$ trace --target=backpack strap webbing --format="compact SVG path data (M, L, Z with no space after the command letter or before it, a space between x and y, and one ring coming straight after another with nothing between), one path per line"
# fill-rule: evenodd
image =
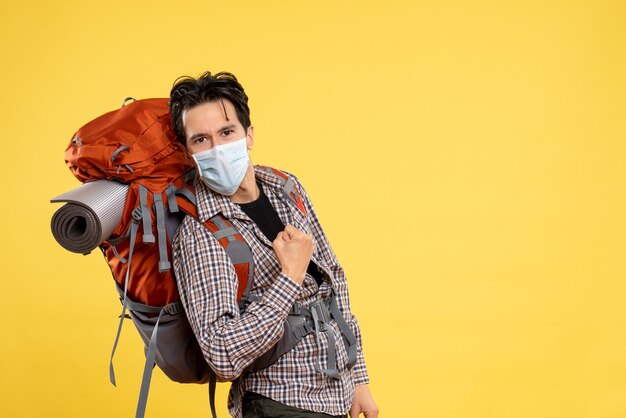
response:
M184 186L180 188L175 190L175 195L180 196L184 196L194 207L195 208L196 203L196 199L194 193L188 188ZM186 211L185 211L186 213L190 214L192 214ZM197 214L195 217L197 218Z
M176 187L172 184L170 183L166 189L165 192L167 197L168 203L168 208L170 212L171 213L175 213L179 212L179 210L176 198Z
M151 220L150 209L147 204L148 190L143 186L139 184L139 193L140 201L141 215L143 223L143 228L142 243L155 243L155 238L152 232L152 225Z
M158 266L159 272L165 272L170 269L171 265L168 259L167 248L167 242L165 222L164 204L160 193L153 193L153 206L155 210L156 218L158 242L159 254L159 261Z
M120 320L110 358L110 363L109 367L110 375L110 381L115 387L116 385L113 363L113 359L122 329L123 321L125 317L128 299L127 294L128 285L130 277L130 273L133 251L135 245L137 233L139 227L139 223L142 217L141 210L140 208L135 208L132 213L132 222L130 228L130 239L128 260L126 268L126 273L122 301L122 311L120 315Z

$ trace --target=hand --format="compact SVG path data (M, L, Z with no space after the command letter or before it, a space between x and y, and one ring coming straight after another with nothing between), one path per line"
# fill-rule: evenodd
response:
M287 225L283 231L279 232L276 238L273 242L273 248L276 254L282 269L282 273L298 284L302 284L304 280L305 274L313 253L313 243L312 236L298 229L291 225Z
M355 385L355 396L351 407L349 413L350 418L358 418L361 413L367 418L378 418L379 410L372 396L367 384Z

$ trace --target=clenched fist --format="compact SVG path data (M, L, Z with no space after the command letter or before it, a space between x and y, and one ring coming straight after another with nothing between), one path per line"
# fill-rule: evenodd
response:
M314 250L314 246L312 236L302 231L291 225L287 225L283 231L279 232L276 238L273 242L273 248L276 254L282 269L282 273L298 284L302 284L304 280L305 274Z

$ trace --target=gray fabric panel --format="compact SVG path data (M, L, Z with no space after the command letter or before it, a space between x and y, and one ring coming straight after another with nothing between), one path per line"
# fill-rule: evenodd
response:
M152 225L150 209L147 205L147 200L148 190L143 186L139 184L140 205L143 224L143 232L142 239L143 243L155 243L155 238L152 232Z
M175 310L176 314L170 312L170 307L181 303L177 302L163 307L163 313L159 321L158 339L155 343L156 348L154 361L167 377L173 381L181 383L205 383L208 379L208 373L210 369L204 357L183 310ZM157 321L157 317L140 312L130 310L130 316L145 346L148 347Z
M292 331L288 320L283 322L283 335L279 341L275 345L262 355L255 360L246 370L247 371L252 372L263 369L273 364L285 353L291 350L299 341L296 336Z
M85 254L90 252L103 242L109 238L121 220L128 191L128 185L114 181L102 180L97 180L82 185L50 200L52 203L67 202L53 214L51 221L51 230L57 242L64 248L72 252Z

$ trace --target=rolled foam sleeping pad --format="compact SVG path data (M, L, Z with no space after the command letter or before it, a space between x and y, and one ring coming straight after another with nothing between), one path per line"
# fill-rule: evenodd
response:
M51 221L51 230L58 243L67 250L77 253L87 254L96 248L104 241L109 238L121 220L128 191L128 185L114 181L104 180L96 180L82 185L50 200L52 203L67 202L53 214Z

